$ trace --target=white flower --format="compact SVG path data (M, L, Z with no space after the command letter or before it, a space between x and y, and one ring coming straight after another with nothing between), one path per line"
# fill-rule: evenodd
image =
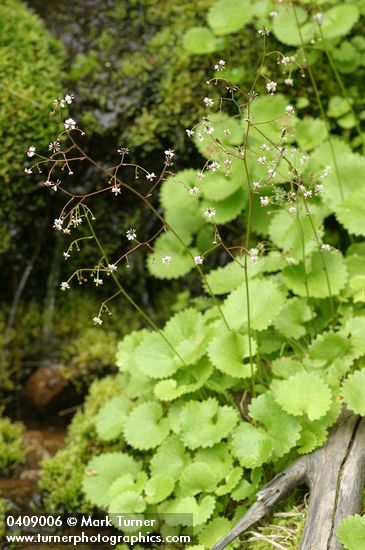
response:
M198 195L200 190L199 189L199 188L195 186L189 189L189 193L193 196L197 196Z
M93 279L93 283L94 282L96 286L99 286L103 284L103 279L99 278L100 277L96 277Z
M267 157L265 156L259 156L257 160L259 164L264 165L267 161Z
M170 159L174 157L175 155L174 150L170 149L166 150L165 149L164 153L166 157L166 158Z
M205 174L201 171L196 173L196 177L200 180L202 180L205 176Z
M220 59L214 66L214 69L219 72L224 70L225 68L226 62L224 60Z
M82 224L82 218L80 216L76 216L78 217L73 218L72 223L74 227L76 227Z
M210 98L209 97L205 97L203 101L203 103L204 103L206 107L212 107L214 105L214 101Z
M49 151L53 151L51 152L55 153L59 151L60 151L60 142L57 140L53 141L55 142L50 142L49 145Z
M33 157L35 154L36 148L34 146L30 146L27 151L27 156L29 157Z
M171 256L164 256L161 260L162 264L164 265L168 265L171 261Z
M135 240L137 236L136 231L135 229L131 228L130 229L126 231L126 235L127 239L131 241Z
M195 133L194 130L187 129L185 130L188 137L192 137Z
M70 256L70 254L66 251L67 252L63 252L64 259L67 260Z
M214 161L209 164L208 163L207 169L212 172L215 172L220 169L220 164L216 161Z
M96 325L101 325L103 324L103 320L98 316L95 316L93 319L93 323Z
M74 95L69 93L70 94L66 94L64 100L65 98L65 100L67 104L71 104L72 103L74 99Z
M70 289L70 284L69 286L68 282L62 282L60 285L60 287L62 291L66 291L66 290Z
M270 146L266 143L265 143L261 145L261 149L264 151L270 151Z
M74 119L70 118L69 118L65 120L64 125L65 129L68 130L72 130L76 128L76 121Z
M118 148L117 152L122 155L128 154L129 153L129 149L125 147L122 147Z
M271 11L269 15L270 15L271 19L272 17L273 19L277 17L278 13L277 11Z
M62 231L63 221L63 220L59 218L60 219L55 219L53 224L53 228L60 231L61 229Z
M208 218L212 218L216 215L216 211L215 208L211 207L209 207L204 211L204 215Z
M224 133L225 136L227 136L231 135L231 131L228 129L224 129L223 133Z
M316 184L315 187L315 193L316 195L320 195L323 191L324 190L324 186L321 184Z
M64 99L60 98L58 98L54 100L53 104L56 106L61 107L59 108L64 108L65 104L65 103Z
M266 86L267 91L272 95L277 91L277 83L273 81L271 81L267 83Z
M289 265L294 265L296 262L296 260L292 257L286 257L286 260Z
M285 66L290 63L291 59L291 57L287 56L283 56L283 58L281 60L281 64L283 64Z
M294 107L291 105L289 105L285 107L285 111L289 116L293 114L294 112Z
M111 189L112 193L116 196L121 193L121 189L120 186L116 185L114 185Z
M329 244L322 244L321 246L321 250L325 252L329 252L333 249L332 248Z
M153 181L154 178L155 180L156 176L154 172L151 173L147 173L146 175L146 179L149 181Z
M270 201L269 197L267 196L263 196L265 197L260 197L260 203L262 207L267 206L269 205Z
M312 196L312 191L310 190L304 190L303 193L304 197L307 198L311 198Z
M290 214L295 215L296 215L297 211L296 207L293 206L288 209Z
M284 83L288 86L293 86L293 80L292 78L288 78L284 80Z
M253 190L255 191L259 191L257 190L261 189L262 186L260 182L253 182L252 187L253 185Z
M109 275L111 273L117 271L117 266L114 264L108 264L108 266L107 271Z
M249 255L253 256L257 256L259 253L258 249L256 248L253 248L249 249Z
M31 169L26 167L24 170L25 173L28 174L32 174L32 170Z
M196 265L202 265L204 260L203 257L199 256L195 256L194 259L195 266Z
M204 126L204 132L209 135L211 135L215 130L215 128L211 126Z
M318 25L322 25L323 23L323 13L319 12L313 15L313 17L314 21L318 23Z
M265 28L267 27L262 27L264 28L258 30L258 34L261 36L268 36L270 33L269 29Z
M250 256L250 264L252 265L256 265L258 262L258 258L259 260L258 256L254 255L255 256Z

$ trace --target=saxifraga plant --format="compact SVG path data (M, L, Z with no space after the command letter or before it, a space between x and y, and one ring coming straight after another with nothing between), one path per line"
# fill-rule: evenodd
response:
M48 170L44 186L67 194L68 200L53 227L67 234L77 233L79 226L87 225L89 234L75 237L64 254L65 260L86 238L95 242L99 257L92 267L78 268L60 288L67 292L75 279L82 285L89 279L99 288L107 276L116 283L116 293L103 301L93 323L101 324L112 300L122 295L154 330L133 332L120 343L117 362L122 372L121 392L99 411L95 426L102 441L119 441L120 452L105 453L91 459L86 469L82 489L91 503L110 512L149 513L193 513L197 540L204 548L223 538L214 548L221 549L266 514L278 500L298 484L307 483L312 492L301 548L341 547L335 533L342 518L359 510L364 472L363 384L365 377L363 331L365 326L364 291L364 157L354 153L346 142L332 135L309 58L310 41L329 38L338 23L335 16L351 17L343 34L354 24L356 7L316 13L309 23L297 6L282 6L274 18L274 28L286 13L289 31L299 42L299 52L289 56L267 48L269 29L261 26L259 33L263 42L263 53L252 88L245 92L225 77L226 61L216 62L212 95L203 99L208 115L186 132L206 159L202 168L172 174L174 151L167 148L161 173L156 174L127 161L128 148L119 147L120 160L110 168L93 161L82 149L82 132L71 117L62 122L62 100L58 110L63 130L50 146L51 156L42 158L31 146L27 154L36 161L27 171ZM161 329L124 289L120 272L125 278L138 248L148 250L147 264L152 274L163 279L176 278L195 268L208 297L176 315ZM141 201L157 219L156 233L141 241L132 227L125 234L130 246L114 259L107 255L95 231L91 200L101 193L110 193L120 202L128 191ZM321 118L297 118L295 107L281 94L281 80L291 87L293 70L309 76ZM86 195L76 194L60 180L65 170L72 177L74 162L89 161L97 168L107 184ZM276 471L282 471L257 494L257 501L227 536L226 532L243 512L231 503L253 498L261 479ZM349 534L356 527L360 531L363 519L359 516L344 521L337 532L347 548L354 549ZM226 265L204 272L214 250L224 251ZM278 78L267 77L267 65L274 59ZM164 216L153 203L159 186ZM124 173L133 172L134 183L126 183ZM232 233L225 231L227 222L234 222ZM326 444L328 430L337 424Z

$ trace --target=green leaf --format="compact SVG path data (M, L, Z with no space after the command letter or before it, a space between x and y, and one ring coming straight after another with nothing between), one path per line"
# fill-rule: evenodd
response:
M330 9L323 14L323 20L322 31L324 38L329 39L345 36L351 29L358 19L360 14L356 5L348 3L346 3L334 7Z
M208 349L208 354L210 359L215 367L226 374L239 378L249 378L252 374L249 362L244 364L244 359L250 356L249 340L248 335L244 335L233 331L228 331L221 323L217 329L217 334L210 343ZM256 343L254 339L251 339L252 355L256 354Z
M278 40L284 44L292 46L297 46L301 45L301 37L298 30L296 20L295 13L299 21L302 38L304 43L308 43L314 36L314 24L305 22L307 18L307 13L303 8L296 6L294 14L293 7L284 6L279 8L278 13L273 22L273 33Z
M150 504L155 504L160 502L164 500L170 496L174 489L175 482L173 478L169 475L164 473L153 475L147 483L145 487L146 501Z
M207 54L212 53L216 51L221 48L221 43L207 27L201 27L193 27L187 30L184 35L183 42L183 46L189 53L196 54Z
M294 447L300 435L300 423L298 419L286 413L276 402L272 393L268 392L252 400L249 409L250 417L264 425L267 434L271 439L272 442L273 456L277 458L281 457Z
M118 343L116 358L116 364L122 371L126 371L134 368L134 352L138 346L146 336L149 332L146 330L140 330L132 332L123 338L123 340Z
M343 200L341 189L345 200L349 198L360 189L364 189L364 181L363 176L365 169L365 157L353 153L349 153L340 155L337 153L336 163L337 171L333 164L333 160L329 160L328 164L332 166L332 171L325 179L325 184L323 194L323 198L324 202L328 202L331 207L334 208L341 204Z
M188 496L164 502L159 511L170 515L166 518L166 522L173 525L175 521L179 524L184 524L184 514L186 517L186 522L189 522L189 515L193 514L193 525L198 526L205 523L213 514L215 506L215 497L208 495L198 499L196 497Z
M174 435L167 438L161 445L153 456L150 463L151 475L155 476L159 474L165 474L170 476L175 480L177 480L188 462L189 458L185 451L184 445L183 445L178 437Z
M229 149L233 146L241 145L244 140L244 128L240 121L236 118L230 117L221 112L217 112L208 114L204 121L195 126L195 134L193 139L195 144L198 149L206 158L210 159L214 158L218 153L219 159L223 160L227 158L227 154L222 154L222 147ZM236 189L243 183L242 179L244 167L243 161L231 157L232 162L231 171L237 180L241 172L240 185L236 184ZM213 135L205 135L204 129L208 122L214 129ZM200 185L205 189L205 179L210 175L205 171L205 176ZM219 144L215 143L217 139Z
M238 422L238 414L236 410L228 406L220 406L215 398L210 398L202 402L190 401L183 406L178 418L178 432L184 444L190 449L210 447L219 442L227 436ZM204 431L200 428L204 425Z
M169 432L169 427L167 419L163 417L163 411L161 405L157 402L152 401L137 405L129 415L124 426L124 436L127 443L136 449L141 450L147 450L156 447L165 440Z
M108 503L108 490L115 480L125 472L129 472L134 476L140 471L140 464L126 453L113 452L115 453L104 453L91 459L85 468L85 472L82 483L82 489L87 499L93 504L99 507L105 508Z
M174 279L183 276L194 268L194 264L193 257L200 253L196 248L186 248L189 244L191 237L187 238L180 234L185 246L178 239L171 231L167 231L158 237L154 242L154 253L150 253L147 258L147 266L151 274L160 279ZM162 264L162 258L167 256L171 257L170 263L166 264Z
M313 373L302 372L291 376L286 380L275 383L274 392L275 399L286 412L295 416L307 415L310 420L318 419L325 415L331 405L332 395L328 386L317 374Z
M330 97L328 105L328 109L327 111L329 117L338 118L348 113L350 108L348 101L344 98L338 95Z
M363 550L365 547L365 516L354 515L346 517L342 520L337 528L336 532L337 536L340 541L344 546L345 550Z
M207 279L209 286L214 294L218 295L221 294L225 294L243 284L244 280L244 268L235 261L231 261L223 267L219 267L210 271L207 275Z
M203 463L207 464L211 468L214 473L217 482L229 474L232 470L232 458L226 443L217 443L212 447L204 449L199 449L194 456L194 461Z
M333 362L335 359L340 358L350 349L350 341L337 333L332 332L328 332L318 336L310 346L308 350L310 358L317 361L319 365L327 365Z
M246 192L241 188L236 191L231 195L222 200L218 201L204 199L202 202L202 211L205 211L205 209L211 207L215 209L216 213L214 219L216 223L220 224L224 224L235 219L244 208L246 203Z
M299 121L296 126L296 139L298 143L301 148L307 151L314 149L316 147L327 138L327 130L325 122L319 119L318 119L308 117Z
M124 396L119 396L114 398L103 406L95 418L95 423L96 431L100 439L106 441L110 441L117 438L122 433L125 420L132 406L131 401Z
M258 279L254 278L249 285L250 307L250 311L251 329L264 330L274 322L284 304L285 300L284 296L272 280L266 279ZM247 304L245 287L243 286L235 290L228 296L223 305L223 312L230 328L237 330L242 327L247 327Z
M361 416L365 416L365 402L364 395L365 373L365 368L354 372L353 374L349 375L342 385L341 394L348 408L357 414L360 414Z
M173 351L160 334L156 332L153 332L148 334L137 349L135 354L135 358L138 368L149 377L154 378L164 378L172 375L182 366L181 362Z
M365 205L363 200L364 194L364 188L361 188L352 193L351 195L340 203L338 203L333 207L337 219L350 234L365 236Z
M276 376L280 378L287 378L294 374L303 370L303 368L300 362L290 357L281 356L276 359L272 362L271 367L272 373Z
M205 327L205 322L202 314L193 308L189 308L178 313L167 322L164 328L163 332L167 339L172 345L187 364L194 363L198 360L205 354L207 342L210 338L210 329Z
M301 420L302 427L300 437L297 443L297 449L299 454L305 454L311 452L315 449L319 447L324 443L326 439L328 434L328 430L326 425L320 420L310 421L303 417Z
M208 12L207 19L208 23L216 35L225 35L239 31L251 20L253 14L252 5L248 0L217 0L210 8Z
M172 401L183 395L194 392L201 388L209 377L213 369L211 363L205 358L190 367L184 367L175 374L174 378L162 380L155 385L154 389L154 393L157 398L162 401Z
M302 325L312 319L312 315L311 310L305 299L293 298L287 300L274 324L276 329L280 331L285 336L289 338L299 339L306 334L307 328Z
M348 320L346 324L345 329L346 333L350 335L351 349L351 353L354 358L358 358L365 354L365 340L364 336L365 332L365 316L355 316Z
M330 294L333 296L338 295L345 285L347 278L347 270L342 256L339 252L333 253L325 253L321 254L318 250L307 260L305 270L302 261L300 264L286 267L282 272L284 280L288 286L294 293L304 297L308 296L305 282L307 279L308 292L311 297L318 298L327 298ZM328 287L326 275L323 264L323 260L325 262L330 284L330 292Z
M242 477L242 467L234 467L231 471L225 478L225 483L217 488L215 492L216 496L222 496L232 492L240 481Z
M231 522L227 518L223 517L216 517L209 522L199 534L198 539L201 544L203 544L205 548L210 548L220 540L230 531L231 527Z
M147 476L145 472L140 472L135 475L128 473L123 475L119 477L113 482L108 491L108 497L109 501L111 501L120 494L126 491L133 491L139 494L141 494L147 481Z
M122 512L126 514L130 514L141 513L146 509L146 503L141 495L134 491L126 491L113 499L110 504L107 511L111 514L119 514Z
M208 464L201 462L195 462L188 465L182 473L180 477L180 487L183 495L194 496L199 493L208 493L214 491L216 484L216 477L214 472Z
M235 429L232 435L232 441L231 446L232 452L238 459L243 467L248 468L255 468L268 461L271 456L272 450L272 441L268 436L247 422L243 422Z

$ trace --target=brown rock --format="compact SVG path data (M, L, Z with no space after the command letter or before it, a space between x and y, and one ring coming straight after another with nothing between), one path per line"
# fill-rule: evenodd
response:
M53 410L57 408L57 403L62 401L62 398L68 385L68 383L61 374L58 365L49 365L39 367L30 377L26 383L25 389L28 400L41 412L45 413Z

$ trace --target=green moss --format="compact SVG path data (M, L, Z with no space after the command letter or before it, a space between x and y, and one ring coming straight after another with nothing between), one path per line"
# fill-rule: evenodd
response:
M11 422L11 420L7 418L0 418L0 474L3 475L9 470L24 462L26 454L26 449L21 437L25 429L23 424L19 422Z

